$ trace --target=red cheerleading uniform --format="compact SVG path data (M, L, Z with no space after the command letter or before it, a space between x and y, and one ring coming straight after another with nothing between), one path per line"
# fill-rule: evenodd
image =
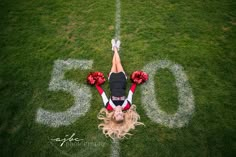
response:
M137 85L134 82L131 86L127 97L125 97L125 93L126 83L127 77L124 72L116 73L111 72L109 75L108 79L110 84L111 95L112 96L108 99L104 91L101 86L97 85L96 84L96 88L101 96L103 101L104 107L108 110L114 110L115 107L119 105L122 107L122 110L127 110L131 107L132 103L132 97Z

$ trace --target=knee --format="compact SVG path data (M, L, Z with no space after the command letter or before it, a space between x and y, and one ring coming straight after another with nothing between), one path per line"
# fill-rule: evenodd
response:
M120 65L121 63L121 61L119 60L113 60L112 63L114 65Z
M116 65L116 61L114 59L112 62L112 65Z
M121 63L120 59L119 61L118 59L115 64L118 65L122 64Z

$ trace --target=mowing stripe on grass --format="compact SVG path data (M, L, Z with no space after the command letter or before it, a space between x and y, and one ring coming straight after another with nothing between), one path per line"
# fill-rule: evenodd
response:
M92 95L90 89L85 85L79 84L74 81L65 80L64 77L65 72L72 69L79 69L83 70L92 68L93 61L89 60L81 60L69 59L67 60L57 60L54 62L54 66L50 83L49 84L49 91L62 91L67 92L74 96L74 105L70 107L70 108L63 112L58 112L50 111L44 110L46 109L39 108L37 112L36 119L37 122L40 123L53 127L65 126L69 125L77 120L79 117L84 116L90 107L90 101L92 97Z
M142 69L149 74L149 81L141 87L142 89L142 104L149 118L153 121L157 123L159 123L171 128L177 128L185 126L189 121L194 111L195 107L194 103L194 99L190 85L189 85L187 77L181 65L175 64L168 60L161 60L159 61L155 61L148 64ZM172 115L173 114L168 114L160 109L160 108L156 99L155 88L154 90L155 85L154 78L155 74L158 69L163 69L166 68L170 70L175 77L176 81L176 86L178 90L178 98L179 106L176 113Z

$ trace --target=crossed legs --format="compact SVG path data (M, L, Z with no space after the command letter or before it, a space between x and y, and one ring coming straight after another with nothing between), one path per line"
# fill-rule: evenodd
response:
M112 65L111 72L117 73L122 72L124 72L124 70L122 66L120 58L117 47L114 47L114 53L112 61Z

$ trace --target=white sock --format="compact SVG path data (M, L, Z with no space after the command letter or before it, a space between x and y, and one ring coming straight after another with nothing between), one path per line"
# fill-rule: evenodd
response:
M120 47L120 42L121 44L120 40L117 40L115 46L116 44L116 46L119 51Z
M116 47L116 43L115 39L112 39L111 41L112 47L112 51L114 51L114 47Z

